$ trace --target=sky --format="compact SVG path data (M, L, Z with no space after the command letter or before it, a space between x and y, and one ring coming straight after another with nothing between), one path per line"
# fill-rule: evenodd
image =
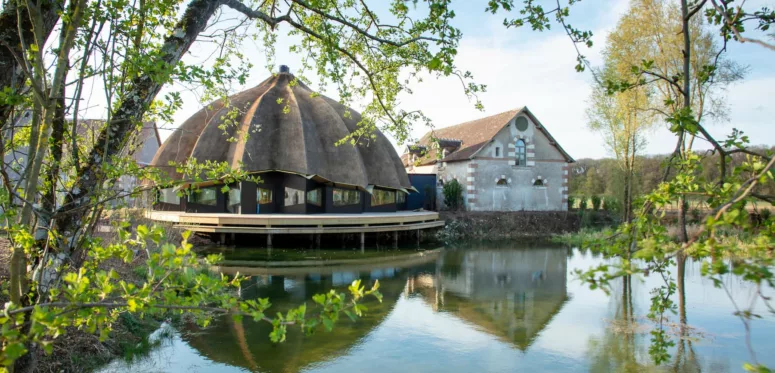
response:
M528 28L507 29L502 25L503 15L494 16L484 12L485 1L458 0L453 2L457 17L453 22L463 33L455 64L462 70L472 72L476 82L487 85L487 92L479 95L486 109L478 111L464 94L459 81L454 78L437 78L430 76L411 86L413 93L400 95L402 107L407 110L421 109L432 121L436 129L525 106L529 108L571 156L577 159L612 156L605 147L602 136L587 129L586 110L591 89L592 77L589 72L579 73L575 71L576 57L573 45L560 27L544 32L535 32ZM775 114L775 53L756 45L733 43L728 46L728 58L750 68L746 79L729 87L727 91L730 121L705 124L716 139L723 139L735 128L742 130L750 137L753 144L775 145L775 132L771 129ZM582 53L588 57L594 67L602 63L601 51L607 34L614 29L619 18L627 10L628 0L588 0L572 6L569 22L575 27L594 31L593 49L582 48ZM195 90L168 87L162 93L172 90L181 91L185 106L176 114L174 122L162 124L161 137L165 138L189 116L205 105ZM266 54L258 44L245 45L245 54L256 63L245 85L230 87L235 93L258 84L269 76L270 72L265 66ZM674 148L674 137L663 123L647 135L647 154L668 154ZM275 63L288 65L292 72L300 66L299 57L287 51L294 41L291 37L279 36ZM199 42L190 51L189 61L210 54L209 46ZM755 7L763 5L774 7L775 0L749 0L745 5ZM421 126L412 129L412 137L419 138L429 129ZM708 143L695 142L697 148L709 148ZM400 153L404 148L391 139ZM385 13L379 4L372 9ZM337 99L332 92L320 92Z

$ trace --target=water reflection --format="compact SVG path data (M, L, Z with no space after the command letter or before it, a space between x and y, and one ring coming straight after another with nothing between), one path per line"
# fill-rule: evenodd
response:
M494 336L513 344L523 351L527 349L538 334L561 308L567 299L567 254L564 250L535 248L518 250L465 250L448 252L437 261L437 270L434 275L426 274L409 279L407 288L419 295L437 311L449 312Z
M252 277L242 285L241 296L246 299L269 298L273 304L271 311L281 312L309 301L314 294L326 292L333 288L342 291L354 280L360 278L365 284L371 284L375 279L380 281L380 290L384 297L382 304L371 299L363 303L369 308L367 314L355 323L343 319L332 332L320 332L311 336L305 336L296 328L289 328L286 344L269 344L268 336L272 328L264 322L257 323L247 319L240 322L227 318L222 319L219 326L200 333L183 333L183 339L203 355L214 361L262 372L296 372L307 366L337 358L359 343L362 338L383 321L393 308L406 287L407 279L420 272L433 268L437 255L429 255L409 261L397 259L398 264L382 263L366 272L361 265L317 269L313 270L296 268L286 275L260 275Z
M649 308L649 291L663 280L656 277L620 279L610 296L590 289L567 276L575 268L589 268L605 261L589 252L553 247L545 244L530 245L507 243L500 245L489 243L458 250L432 251L423 255L401 256L375 263L340 264L313 268L239 268L240 273L253 275L240 291L243 298L269 297L274 305L271 310L282 311L308 301L312 295L334 288L342 290L357 277L368 283L379 278L384 302L367 301L368 314L354 324L344 319L331 331L305 337L290 327L287 343L276 345L268 342L269 326L246 319L240 323L224 317L208 329L181 330L174 341L146 361L111 365L111 372L161 371L168 372L345 372L358 371L381 372L485 372L548 371L604 372L623 371L722 372L737 371L749 357L742 328L726 295L699 275L699 264L679 258L677 267L670 272L677 277L677 313L668 320L675 346L670 349L671 361L656 368L648 355L650 323L644 318ZM775 349L775 322L770 318L756 324L752 338L763 364L775 365L775 356L761 352ZM738 301L749 298L753 290L732 277L724 279Z

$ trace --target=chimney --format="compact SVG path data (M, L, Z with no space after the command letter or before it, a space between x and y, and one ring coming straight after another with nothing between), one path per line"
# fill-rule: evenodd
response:
M279 70L280 73L290 73L290 69L289 68L287 65L280 65Z

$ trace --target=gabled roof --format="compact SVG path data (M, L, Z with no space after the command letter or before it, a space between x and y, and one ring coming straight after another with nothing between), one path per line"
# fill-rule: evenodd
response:
M461 142L460 148L449 154L441 160L447 162L462 161L470 159L480 150L492 140L494 136L516 116L523 113L529 117L536 126L548 139L551 145L555 146L568 162L574 162L573 158L561 147L546 129L530 111L526 106L486 117L431 131L421 138L418 145L428 147L427 156L419 163L423 165L434 164L438 159L438 149L443 147L432 146L432 138L440 139L455 139Z

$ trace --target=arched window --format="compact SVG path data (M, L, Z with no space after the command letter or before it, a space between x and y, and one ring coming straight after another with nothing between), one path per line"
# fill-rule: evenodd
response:
M520 166L525 166L526 164L526 147L525 143L522 139L518 139L516 143L516 150L515 157L516 157L515 161L515 165Z
M536 186L543 186L545 185L543 180L542 179L538 179L534 181L533 185Z

